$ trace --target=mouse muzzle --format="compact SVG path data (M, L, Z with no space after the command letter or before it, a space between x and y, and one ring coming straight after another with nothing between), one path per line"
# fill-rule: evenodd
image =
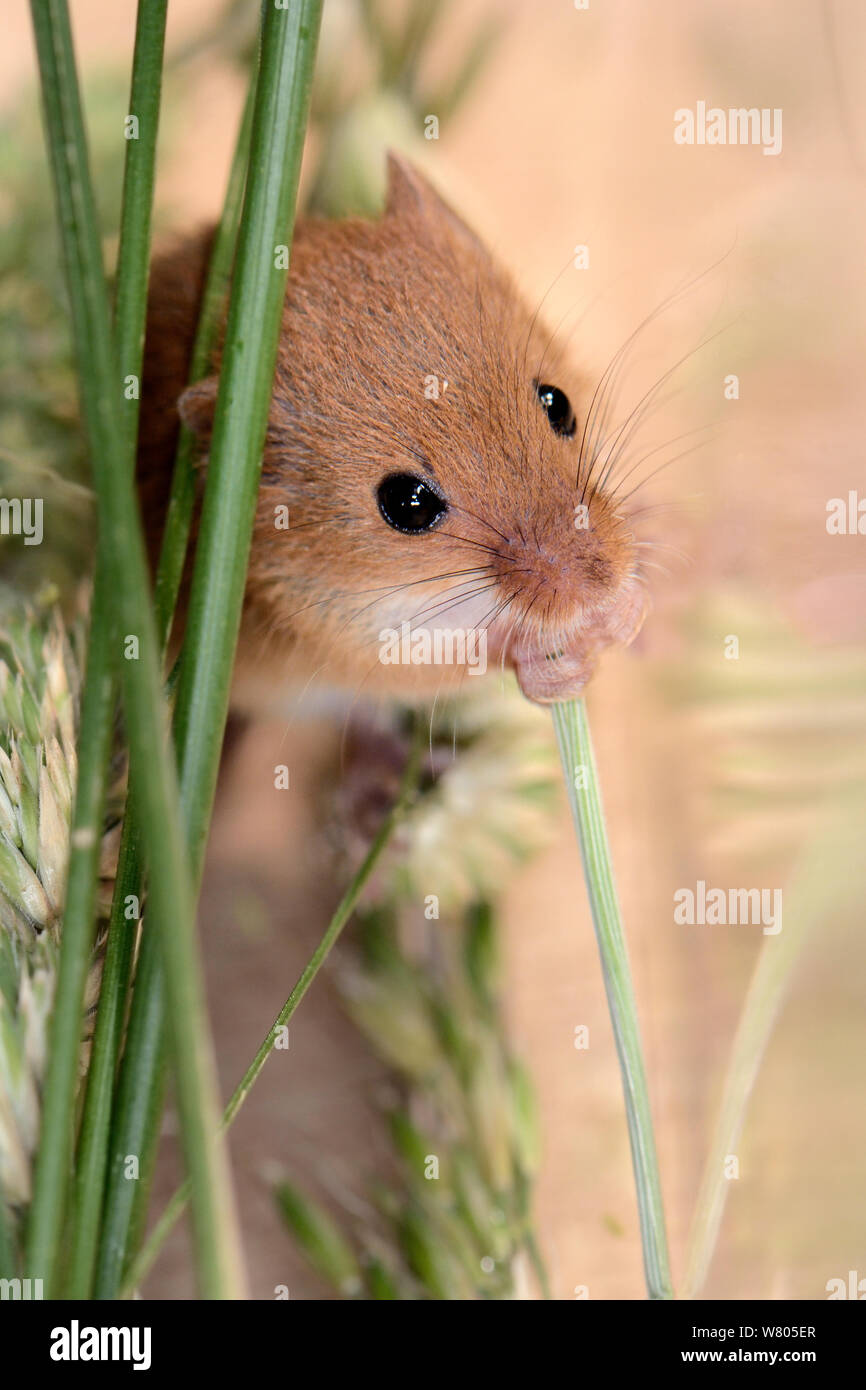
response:
M524 624L507 648L505 660L514 670L522 692L528 699L541 704L555 703L579 697L592 676L599 656L605 648L616 645L627 646L637 635L646 616L648 604L645 588L635 579L631 578L624 582L610 603L602 606L583 606L575 613L570 622L553 627L543 622L530 629Z

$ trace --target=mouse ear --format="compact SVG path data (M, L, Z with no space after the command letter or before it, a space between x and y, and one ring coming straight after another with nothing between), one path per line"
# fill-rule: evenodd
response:
M187 388L180 397L177 404L178 412L183 423L203 442L209 442L215 409L218 386L218 376L211 376Z
M446 225L451 232L458 236L473 253L487 255L483 243L476 234L441 196L427 179L402 155L389 150L387 158L387 190L385 217L425 223L434 231Z

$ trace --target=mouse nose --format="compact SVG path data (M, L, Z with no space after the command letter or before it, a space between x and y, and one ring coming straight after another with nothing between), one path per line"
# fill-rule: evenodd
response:
M566 532L565 536L530 535L525 541L510 545L507 553L500 547L501 560L500 577L511 588L517 579L522 597L536 595L536 607L548 614L551 621L566 620L576 610L608 606L619 581L619 577L603 544L595 539L576 538ZM509 585L509 570L513 578Z

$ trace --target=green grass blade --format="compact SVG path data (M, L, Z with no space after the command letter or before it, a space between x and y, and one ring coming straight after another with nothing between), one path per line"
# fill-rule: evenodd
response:
M613 873L586 710L583 700L553 706L552 713L573 819L577 831L623 1083L624 1094L641 1229L645 1276L650 1298L670 1299L672 1291L660 1180L634 993Z
M124 464L121 394L79 96L68 11L65 0L32 0L31 11L36 38L48 149L50 153L67 274L83 410L99 503L101 544L115 599L124 658L120 662L132 774L141 805L142 831L152 872L151 910L164 950L183 1147L191 1182L197 1275L204 1297L233 1297L242 1291L239 1243L225 1151L219 1135L216 1077L206 1019L202 974L195 937L194 898L186 859L174 760L168 747L157 635L150 605L146 556L131 474ZM28 1239L28 1263L34 1277L51 1276L47 1266L57 1231L50 1229L39 1204Z
M131 1239L140 1187L148 1188L158 1140L166 1074L165 1001L159 952L152 947L145 953L143 943L136 975L134 1005L131 1012L125 1054L119 1078L115 1111L117 1118L111 1137L109 1175L92 1296L99 1300L116 1298ZM139 1156L139 1179L133 1183L126 1175L125 1162L128 1154Z
M124 1032L138 921L125 919L124 904L131 895L140 895L138 861L132 862L136 843L127 835L125 823L119 858L98 1006L76 1165L75 1198L68 1290L69 1298L91 1298L98 1250L107 1239L103 1202L106 1174L109 1169L109 1147L117 1065ZM141 1149L125 1145L115 1160L122 1172L124 1154L141 1153ZM140 1184L124 1180L123 1186L130 1198ZM134 800L127 799L127 822L134 816ZM126 1043L129 1047L132 1036L131 1022Z
M153 1045L164 1025L164 981L156 960L157 942L146 933L142 943L138 985L134 997L115 1113L114 1161L109 1174L95 1296L109 1299L116 1296L127 1255L134 1244L133 1227L144 1215L158 1135L150 1117L159 1113L164 1089L164 1047ZM189 378L195 380L207 371L218 334L220 313L227 288L236 240L248 160L255 82L249 88L233 158L221 221L214 241ZM192 434L182 429L156 583L157 620L162 642L167 640L182 575L191 524L194 492ZM126 894L142 892L140 865L132 854L127 875L117 880L111 924L121 917ZM124 1177L123 1156L129 1152L141 1155L140 1180L133 1186ZM124 826L121 864L129 862L123 852L136 821L134 804L129 807Z
M95 1285L98 1299L116 1298L128 1252L134 1247L133 1229L144 1221L149 1195L149 1180L159 1139L159 1124L152 1121L161 1111L165 1086L164 1009L164 979L156 960L159 945L152 933L143 933L137 987L133 994L128 1034L114 1106L112 1128L113 1158L108 1170ZM212 250L190 370L191 382L206 373L217 342L220 319L234 255L248 163L255 82L250 83L232 161L222 213ZM156 618L160 643L167 644L183 571L193 515L194 477L193 435L184 428L180 436L155 587ZM124 904L132 893L143 901L143 875L139 844L138 817L134 796L126 807L113 901L103 996L111 978L112 946L116 940L118 956L130 938L130 925L124 918ZM131 1184L124 1175L124 1154L140 1154L139 1182ZM120 1042L116 1018L107 1023L115 1065Z
M300 0L288 9L266 8L251 143L251 159L237 249L228 317L177 700L175 723L189 851L193 865L201 865L217 777L242 605L287 276L287 258L275 256L277 246L290 247L322 0Z
M115 331L122 379L137 378L138 390L123 396L124 414L131 471L134 466L143 353L151 240L152 212L167 6L168 0L139 0L128 115L138 120L137 138L127 138L115 296Z
M116 289L115 334L120 371L124 381L136 379L139 389L123 395L128 469L134 468L150 254L152 210L167 0L139 1L129 111L138 123L136 138L127 140ZM109 934L77 1156L67 1296L80 1299L89 1297L99 1231L116 1060L132 961L135 927L122 914ZM125 856L121 855L117 875L125 888Z

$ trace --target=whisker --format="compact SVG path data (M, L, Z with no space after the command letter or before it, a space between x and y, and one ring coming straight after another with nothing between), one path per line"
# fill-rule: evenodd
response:
M609 477L619 460L626 452L639 426L659 411L665 409L683 393L684 385L678 385L647 402L644 410L638 415L642 402L640 401L634 406L620 426L603 439L593 459L593 466L602 454L606 454L602 467L604 472L595 487L597 491L602 491ZM656 388L664 383L656 382Z
M732 246L726 253L692 279L676 288L663 300L641 321L614 355L601 377L593 395L582 435L578 461L578 484L585 456L585 447L588 429L592 420L594 411L600 408L597 404L600 392L607 390L611 374L629 351L640 334L662 313L669 309L716 269L731 254ZM584 502L588 478L586 478L580 500Z
M468 593L457 595L443 606L444 595L437 596L437 600L425 607L417 610L406 620L411 623L423 617L438 617L460 604L491 590L498 586L495 579L488 583L480 586Z
M480 550L497 558L500 558L500 553L496 548L449 531L445 531L440 528L436 528L430 535L438 535L459 541L463 544ZM510 561L513 557L503 557Z
M646 517L663 512L683 512L685 503L681 497L675 501L671 500L647 505L631 511L627 514L629 523L633 523L640 517ZM697 495L693 495L689 500L695 501Z
M667 448L698 433L711 429L711 425L707 424L684 432L656 446L641 457L617 482L617 487L630 476L632 472L649 458ZM599 483L599 488L603 489L606 485L616 464L621 456L622 450L619 450L613 461L606 469ZM615 490L609 496L615 496Z
M468 509L457 504L449 502L449 507L458 512L462 512L483 524L488 526L492 530L504 541L509 542L509 538L495 527L491 522Z
M614 444L628 426L632 422L628 437L633 434L659 390L684 363L732 327L734 320L715 332L691 349L672 365L644 395L621 426L614 436ZM592 462L584 487L583 497L598 456Z
M383 599L403 589L426 583L434 583L441 579L481 573L488 567L477 566L462 570L447 572L440 572L434 575L395 585L388 585L367 589L352 591L338 591L294 611L288 615L287 621L324 604L332 602L336 598L340 599L361 597L369 593L382 594Z
M641 559L641 568L653 568L667 577L671 577L671 572L669 568L652 561Z
M681 459L695 452L704 446L708 441L704 440L688 449L683 451L664 462L643 479L623 497L619 498L619 505L623 505L638 491L662 471Z

